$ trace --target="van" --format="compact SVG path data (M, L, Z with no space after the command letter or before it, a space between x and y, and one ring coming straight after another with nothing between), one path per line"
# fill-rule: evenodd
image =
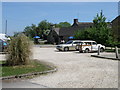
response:
M76 45L76 49L80 50L79 51L79 52L83 52L88 53L89 52L98 51L98 47L100 47L100 51L103 52L105 50L105 46L100 44L99 43L98 45L96 41L88 40L81 40L81 42L80 43Z

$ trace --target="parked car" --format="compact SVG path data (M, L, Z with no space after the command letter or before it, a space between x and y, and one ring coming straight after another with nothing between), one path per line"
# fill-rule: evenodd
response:
M0 39L0 52L6 51L8 45L7 42L4 41Z
M76 45L76 48L80 51L78 52L83 52L88 53L89 52L98 51L98 47L100 47L100 51L103 52L105 50L105 46L100 44L99 43L98 45L96 41L88 40L81 40L79 44Z
M56 49L60 50L58 51L63 51L76 50L75 46L76 48L76 44L77 46L80 42L80 40L71 40L69 41L65 44L61 44L56 46Z

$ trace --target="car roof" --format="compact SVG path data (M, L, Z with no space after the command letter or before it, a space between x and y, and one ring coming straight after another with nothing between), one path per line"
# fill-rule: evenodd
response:
M71 40L75 42L76 41L82 41L80 40Z
M95 42L97 41L89 40L81 40L81 42Z
M95 42L97 41L89 40L69 40L75 42L76 41L87 42Z

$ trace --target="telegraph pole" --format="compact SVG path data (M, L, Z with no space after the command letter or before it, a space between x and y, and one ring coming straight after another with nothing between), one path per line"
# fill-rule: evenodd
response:
M6 21L5 30L5 34L7 34L7 19Z

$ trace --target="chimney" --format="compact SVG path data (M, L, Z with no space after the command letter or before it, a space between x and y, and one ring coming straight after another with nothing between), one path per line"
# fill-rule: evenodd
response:
M78 24L78 19L74 19L74 24Z
M54 24L51 24L50 27L51 27L50 30L53 30L55 28Z

